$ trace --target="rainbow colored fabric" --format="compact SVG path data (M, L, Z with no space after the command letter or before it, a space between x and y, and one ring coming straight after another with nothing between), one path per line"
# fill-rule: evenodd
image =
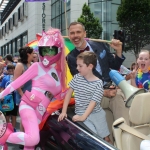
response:
M38 54L38 41L36 40L34 40L32 41L26 45L33 48L34 52L37 52Z
M65 38L64 40L65 44L65 53L67 57L67 54L75 48L71 41L69 39ZM68 65L67 68L67 86L70 81L71 81L72 77L72 76L69 70Z

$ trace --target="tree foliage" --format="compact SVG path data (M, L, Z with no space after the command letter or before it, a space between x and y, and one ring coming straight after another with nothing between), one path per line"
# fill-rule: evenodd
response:
M91 38L95 38L99 39L101 35L102 31L102 27L100 23L98 18L94 17L94 16L90 9L88 5L86 5L86 2L83 6L82 10L82 14L81 15L78 19L78 22L81 22L85 27L87 35L87 37Z
M122 2L117 11L117 21L119 22L119 26L124 30L125 30L127 35L128 33L131 37L131 41L128 43L126 45L125 51L133 51L136 57L140 50L145 46L150 43L150 0L122 0Z

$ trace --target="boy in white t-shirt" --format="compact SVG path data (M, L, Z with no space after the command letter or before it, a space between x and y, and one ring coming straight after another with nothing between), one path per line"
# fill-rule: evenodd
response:
M74 92L75 98L75 114L72 119L74 122L79 121L81 121L94 132L108 142L112 144L110 139L109 136L109 131L106 120L105 113L105 112L100 105L101 100L103 96L103 84L102 80L101 80L93 74L93 69L96 67L97 63L97 57L95 53L88 51L81 53L77 56L77 69L79 72L79 74L76 74L69 84L70 87L66 95L63 106L62 112L59 117L58 120L59 121L63 120L68 115L66 114L68 105L73 92Z

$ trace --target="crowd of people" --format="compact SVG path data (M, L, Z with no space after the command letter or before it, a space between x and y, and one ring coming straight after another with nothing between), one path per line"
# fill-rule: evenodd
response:
M19 56L16 56L14 57L10 54L5 55L4 57L0 56L0 92L2 92L11 82L19 77L25 71L33 64L31 63L37 62L39 61L38 54L31 49L31 51L27 51L26 48L26 47L19 49ZM31 81L25 83L22 88L20 88L15 91L11 93L13 98L13 105L14 105L12 110L6 110L8 111L3 110L4 115L5 113L7 123L11 122L14 128L14 132L16 132L16 119L17 115L19 115L18 111L18 107L20 103L22 94L26 90L31 90ZM20 130L23 131L23 128L21 122L20 123ZM22 149L23 147L22 145L18 146ZM33 57L36 56L36 59ZM2 101L3 103L3 98Z
M113 114L115 120L122 117L126 120L127 124L130 124L129 117L129 109L125 107L125 99L123 92L119 89L112 85L107 89L103 89L103 86L112 81L109 76L110 69L119 70L121 66L125 59L124 55L122 53L122 46L119 40L113 39L109 45L111 47L115 50L115 54L112 54L109 49L108 46L103 43L90 41L85 40L86 35L86 31L84 25L78 22L72 22L68 28L68 32L70 41L75 45L75 49L70 52L66 57L67 63L71 73L73 77L69 84L69 89L66 95L62 111L58 119L60 121L67 117L67 108L71 97L73 92L75 93L75 114L72 119L74 122L81 121L94 132L102 138L108 142L112 144L112 143L109 137L109 130L107 124L105 111L101 108L101 101L109 100L109 107ZM17 60L15 56L14 61L10 54L6 55L4 58L0 57L0 71L1 93L7 86L9 80L10 84L13 80L15 80L19 77L35 62L39 62L38 54L33 51L33 49L29 49L25 47L19 49L19 56ZM138 88L145 88L148 92L150 89L150 52L147 50L142 50L139 54L137 61L132 64L130 68L131 72L128 76L128 80L130 80L132 85ZM18 114L18 105L20 104L21 98L26 90L31 91L31 84L32 80L30 80L20 88L13 92L14 102L15 106L13 110L5 113L7 122L11 121L15 131L16 121L16 117ZM21 123L20 130L25 131Z

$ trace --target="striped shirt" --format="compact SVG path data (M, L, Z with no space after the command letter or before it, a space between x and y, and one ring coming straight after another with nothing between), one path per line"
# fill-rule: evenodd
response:
M92 112L93 113L100 111L102 109L100 105L101 100L103 96L103 85L102 80L99 79L94 81L87 81L84 77L79 74L76 74L69 84L70 87L74 90L75 100L75 113L79 115L83 115L87 108L91 100L96 102L96 105Z

